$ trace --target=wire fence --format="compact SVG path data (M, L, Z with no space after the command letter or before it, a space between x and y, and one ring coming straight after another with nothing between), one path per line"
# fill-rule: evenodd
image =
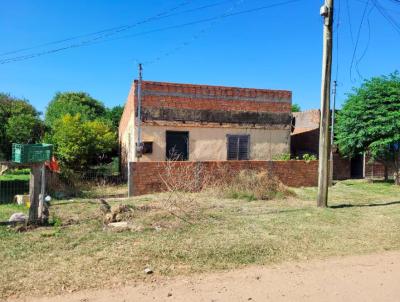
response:
M69 175L59 174L46 170L46 194L48 194L53 198L57 199L82 198L105 198L128 197L128 190L126 181L122 175L118 172L113 172L95 171L91 170L74 172ZM16 202L16 195L25 195L29 194L29 186L30 174L21 174L19 171L12 171L0 176L0 204Z
M16 195L21 195L28 194L29 192L29 179L25 180L7 179L0 179L0 204L5 203L9 203L14 202L14 199Z

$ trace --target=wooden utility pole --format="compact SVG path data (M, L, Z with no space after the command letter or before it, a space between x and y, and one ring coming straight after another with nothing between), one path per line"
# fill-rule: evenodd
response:
M335 115L336 100L336 96L337 80L333 81L333 88L332 92L333 98L333 103L331 117L331 123L330 142L330 174L329 185L332 186L333 184L333 164L334 166L333 157L334 135Z
M137 107L137 116L136 120L137 124L137 142L134 149L134 156L136 159L136 161L139 161L142 154L142 128L141 122L142 118L141 114L142 92L142 72L143 68L141 62L138 65L138 81L136 93L137 93ZM128 144L128 154L127 158L128 164L127 163L128 169L128 197L133 196L133 191L134 189L132 181L131 170L131 166L130 162L132 155L132 148L131 144L132 142L131 138L131 134L129 131Z
M321 96L321 110L320 127L319 148L318 189L318 198L317 203L318 207L327 207L329 176L328 154L330 148L329 129L330 99L331 70L332 60L332 30L334 6L334 0L325 0L325 4L321 7L320 14L324 18L323 31L323 48L322 71Z
M142 143L142 95L142 64L139 63L138 68L139 77L138 78L137 98L138 102L137 111L138 109L137 118L137 138L136 153L137 161L140 161L139 160L142 155L143 148Z

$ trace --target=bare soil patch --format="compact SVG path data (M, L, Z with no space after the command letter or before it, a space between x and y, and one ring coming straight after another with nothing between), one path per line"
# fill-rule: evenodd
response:
M308 262L288 263L269 267L255 266L223 273L205 274L188 277L181 277L169 279L157 278L148 283L140 283L132 286L81 292L52 297L20 299L16 301L43 302L57 301L62 302L81 302L164 301L186 302L207 301L229 302L234 301L295 301L300 302L309 301L400 301L400 288L397 283L400 278L400 252L389 253L320 260Z

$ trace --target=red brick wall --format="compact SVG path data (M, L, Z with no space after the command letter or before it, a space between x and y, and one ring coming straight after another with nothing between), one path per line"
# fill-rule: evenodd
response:
M366 178L379 179L383 179L385 176L385 168L384 164L381 163L376 161L373 161L367 156L365 160L365 176ZM388 167L388 176L389 178L393 178L395 170L394 165L395 164L389 164Z
M289 103L271 102L244 101L237 100L233 101L209 98L204 98L198 99L190 97L166 96L156 96L148 95L150 96L145 96L142 103L143 107L157 107L185 109L208 110L242 111L261 112L271 112L282 113L289 112L291 106Z
M230 175L241 170L246 170L267 171L275 176L284 184L291 187L312 186L316 186L318 181L317 171L318 169L318 161L312 161L308 162L302 161L208 161L204 162L131 162L131 173L133 188L132 195L139 195L163 191L165 187L161 177L165 174L168 168L171 174L177 177L183 177L182 181L193 181L193 177L198 177L200 185L205 179L209 179L223 177L222 174L227 173Z
M143 107L162 107L188 109L207 110L249 111L264 112L291 112L291 98L292 96L290 91L280 90L255 89L202 85L182 84L144 81L142 86L142 90L144 95L142 102Z

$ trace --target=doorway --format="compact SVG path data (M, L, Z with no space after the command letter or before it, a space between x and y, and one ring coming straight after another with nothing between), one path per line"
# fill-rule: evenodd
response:
M185 131L166 131L166 159L171 160L183 161L188 160L189 146L189 132Z
M363 177L364 171L363 162L364 164L363 156L364 155L357 155L351 159L351 178L358 179L364 178Z

